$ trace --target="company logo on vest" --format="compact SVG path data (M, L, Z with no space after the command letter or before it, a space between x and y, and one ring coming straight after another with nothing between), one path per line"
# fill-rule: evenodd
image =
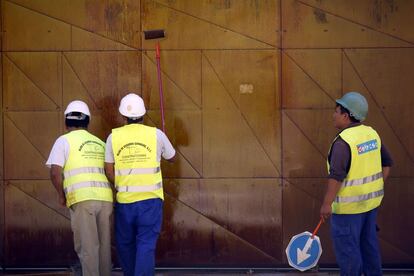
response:
M359 155L362 154L378 149L378 143L376 139L375 139L373 140L372 140L362 143L358 145L357 146L358 153Z

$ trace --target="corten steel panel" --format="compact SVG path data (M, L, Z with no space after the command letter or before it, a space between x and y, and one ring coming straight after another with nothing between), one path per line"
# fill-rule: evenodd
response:
M162 160L163 172L163 177L202 178L202 152L201 115L200 111L184 111L165 110L166 132L170 141L176 149L176 161L172 163ZM161 129L161 122L159 110L148 110L146 116L145 123L151 126L157 127Z
M135 48L130 47L117 41L111 39L77 27L72 26L71 31L72 29L71 35L72 41L71 39L72 50L90 51L99 50L134 50Z
M4 141L3 137L4 137L3 116L0 116L0 180L4 180ZM4 100L3 102L3 57L1 53L0 58L0 109L3 113L4 108L3 107ZM2 200L0 200L0 206L1 204ZM2 232L2 228L1 227L0 232ZM0 254L2 251L0 247L0 249ZM2 214L1 210L0 209L0 214ZM1 8L1 4L0 2L0 6Z
M105 141L112 128L120 126L123 122L118 110L119 102L122 97L128 93L133 92L140 94L141 80L141 51L110 51L108 52L64 52L62 56L63 72L63 106L65 107L71 101L76 99L85 101L88 105L92 113L90 131Z
M73 26L72 35L72 50L117 50L131 48L139 48L141 43L140 24L140 0L110 0L112 1L88 0L62 0L58 1L50 0L42 1L20 0L9 0L17 5L67 24Z
M302 3L315 7L348 20L359 24L367 29L374 29L390 37L398 38L407 42L414 43L414 34L412 31L412 27L414 24L414 19L412 16L411 12L414 8L414 2L402 0L385 1L367 0L363 1L355 0L327 1L309 0L301 0Z
M7 52L3 54L4 64L4 105L7 111L17 111L26 110L37 111L42 110L59 111L62 99L61 54L52 52Z
M161 29L165 29L167 33L167 37L161 42L161 47L171 49L250 49L273 48L278 45L279 14L277 1L218 1L215 3L206 0L200 1L183 1L177 2L165 1L143 0L142 7L142 30ZM143 49L152 49L155 42L150 40L142 40Z
M332 117L333 111L329 110L287 109L283 111L283 127L282 131L283 141L283 177L323 177L327 175L326 162L327 153L336 133L332 123Z
M172 110L182 110L201 111L201 101L202 97L201 90L201 51L161 51L161 63L162 77L164 92L164 107L167 111ZM145 51L143 54L143 85L142 89L144 98L149 108L156 110L160 108L159 101L159 91L157 75L157 69L155 59L155 51Z
M278 58L277 51L207 51L203 52L202 67L203 101L203 171L205 177L275 177L280 176L281 167L280 162L280 101L279 88L277 84L278 68Z
M66 50L70 49L70 25L27 8L15 4L8 1L3 1L4 13L3 21L4 20L3 30L4 34L3 43L3 50L7 51L20 50Z
M5 185L4 181L0 181L0 266L4 268L4 258L5 238L5 214L4 197L4 193Z
M282 44L282 48L338 48L361 47L413 47L413 41L408 41L395 35L391 35L383 31L379 26L368 26L361 22L355 21L353 19L354 10L362 10L366 5L365 1L360 1L351 3L347 0L335 1L335 3L325 4L331 7L330 11L318 6L324 6L318 1L290 0L284 0L282 3L282 31L283 29ZM377 4L383 1L370 1L374 10ZM334 8L339 1L341 8L337 10ZM376 18L376 12L374 11L369 15ZM412 4L403 4L403 6L409 8ZM407 34L409 23L404 29ZM408 23L404 22L404 25Z
M355 90L360 91L366 95L369 105L369 111L366 124L371 125L378 131L383 141L391 153L396 165L392 172L392 176L414 176L414 141L412 133L412 107L414 104L414 98L413 89L414 85L413 70L414 48L408 49L373 49L367 50L357 49L344 51L344 91Z
M49 174L45 164L50 150L55 140L59 133L60 127L60 117L58 113L54 112L39 112L8 112L4 114L4 149L5 147L4 157L7 162L5 162L5 179L49 179Z
M60 110L61 94L61 74L60 55L56 53L11 53L3 52L3 97L4 107L6 111L53 111Z
M201 99L201 51L182 51L176 52L166 51L162 51L161 60L162 77L164 94L164 104L167 135L177 150L178 158L177 162L173 164L166 163L164 167L164 175L171 177L185 177L200 178L203 172L202 163L202 122ZM161 129L159 94L156 66L155 62L154 51L146 51L143 55L143 85L142 89L143 97L149 111L147 115L148 122Z
M380 229L379 234L383 258L388 264L392 264L396 266L401 265L414 264L414 240L406 237L412 233L414 233L414 222L411 210L414 208L414 201L412 200L414 195L414 188L412 184L414 183L414 178L409 177L407 178L389 178L385 184L385 195L382 205L379 209L378 216L378 225Z
M187 266L191 265L202 266L270 266L280 265L282 257L281 241L281 194L280 179L220 179L198 180L171 179L165 183L167 193L163 229L158 248L158 264L166 266L170 265Z
M177 1L159 0L157 1L148 1L159 3L156 6L162 7L180 12L189 15L201 21L207 22L226 29L229 31L241 34L247 37L250 37L275 47L279 47L279 34L278 36L280 21L279 16L280 0L268 1L255 1L251 0L243 1L212 1L204 0L195 2L191 0ZM220 42L220 49L222 46L222 42ZM147 22L144 19L144 24Z
M75 262L75 254L73 250L73 244L72 233L70 229L70 222L67 209L58 206L57 196L52 185L49 181L41 181L37 180L23 181L10 181L6 183L5 198L5 220L6 224L5 233L5 266L51 266L66 265Z
M341 96L342 62L342 51L338 49L325 50L319 49L317 50L285 50L282 54L282 90L283 108L295 109L312 108L319 108L334 109L334 100Z
M286 248L291 238L295 235L306 231L313 232L320 219L319 214L320 206L321 206L326 183L326 178L286 178L283 183L283 243L282 248ZM317 235L320 237L322 248L322 255L319 264L323 265L330 264L335 264L335 258L328 223L323 223ZM283 254L284 262L287 263L286 254Z

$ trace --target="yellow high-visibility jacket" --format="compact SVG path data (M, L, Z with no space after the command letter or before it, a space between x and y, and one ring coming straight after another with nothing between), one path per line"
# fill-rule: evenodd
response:
M348 174L344 180L335 200L332 205L332 212L336 214L355 214L367 212L379 206L382 200L384 193L383 187L384 185L382 173L381 156L380 150L381 148L381 141L379 136L375 130L368 126L361 125L352 127L343 130L334 141L340 136L349 146L351 153L351 164ZM329 171L329 160L328 162L328 173Z
M104 164L105 144L98 138L85 130L74 130L64 135L68 141L70 149L68 159L63 168L64 180L63 184L66 198L66 203L68 207L79 202L89 200L98 200L112 202L113 200L112 190L104 172Z
M160 163L157 159L157 141L156 128L147 126L140 124L130 124L112 130L112 145L114 154L115 166L115 183L117 191L117 201L121 203L129 203L154 198L164 199L163 193L162 178Z

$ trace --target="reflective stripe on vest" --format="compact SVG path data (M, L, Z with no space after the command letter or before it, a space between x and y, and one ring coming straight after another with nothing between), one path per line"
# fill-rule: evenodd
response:
M123 169L115 170L115 175L118 176L125 175L129 175L150 174L154 174L160 172L160 167L157 167L153 168L141 168Z
M372 182L383 177L382 171L380 172L379 172L370 176L365 177L363 178L351 180L346 180L342 182L342 184L344 187L362 185L371 182Z
M104 168L94 167L83 167L79 168L70 170L64 172L64 177L67 178L72 177L76 175L86 173L98 173L103 174L105 173Z
M379 206L382 200L384 192L383 189L383 180L380 149L381 149L381 140L375 130L370 127L362 125L357 125L344 129L334 141L339 137L349 145L351 156L350 167L347 175L343 182L335 200L332 204L332 212L336 214L357 214L369 211ZM329 161L328 163L328 172L329 170Z
M112 190L106 177L104 171L104 164L105 144L100 139L83 129L74 130L64 135L68 142L69 146L69 154L63 168L63 173L64 179L63 183L66 199L66 203L68 207L79 202L90 200L107 201L112 203L113 199Z
M149 192L157 190L162 188L162 182L160 182L158 183L153 185L149 185L131 186L125 186L117 187L117 191L120 192Z
M112 130L112 146L114 155L115 183L117 191L117 201L120 203L131 203L153 198L163 198L162 178L160 164L157 157L157 139L156 128L147 126L140 124L129 124L122 127L118 128Z
M88 188L86 187L93 188L110 188L110 186L109 182L90 181L85 181L87 182L80 182L76 183L64 188L64 190L65 194L70 193L72 193L79 189L84 188Z
M384 195L384 189L377 191L362 195L358 196L351 196L345 197L347 196L336 197L335 202L340 203L348 203L365 201L371 199L379 197Z

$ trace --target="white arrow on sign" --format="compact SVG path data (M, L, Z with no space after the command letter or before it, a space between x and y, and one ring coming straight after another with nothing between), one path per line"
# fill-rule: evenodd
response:
M297 250L297 264L299 264L301 263L310 257L311 255L307 253L311 246L313 241L313 238L309 237L303 249L301 251L298 247Z

